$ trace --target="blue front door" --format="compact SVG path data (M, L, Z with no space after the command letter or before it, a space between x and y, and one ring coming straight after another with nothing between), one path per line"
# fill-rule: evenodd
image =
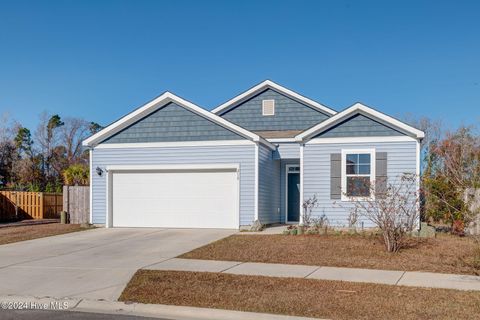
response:
M300 191L299 193L300 185L300 175L298 167L288 167L287 174L287 222L298 222L300 215Z

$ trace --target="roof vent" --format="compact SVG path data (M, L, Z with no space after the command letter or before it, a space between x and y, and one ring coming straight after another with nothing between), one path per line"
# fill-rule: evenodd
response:
M275 100L262 100L262 115L265 116L273 116L275 113Z

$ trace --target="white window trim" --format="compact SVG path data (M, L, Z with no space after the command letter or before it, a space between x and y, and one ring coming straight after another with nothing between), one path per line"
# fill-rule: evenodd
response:
M373 148L369 148L367 149L342 149L341 156L341 200L347 202L351 201L374 200L376 195L373 193L368 197L350 197L346 195L347 187L346 161L346 154L370 154L370 182L373 187L375 182L376 172L376 150Z
M274 116L275 114L275 100L273 99L264 99L266 100L262 100L262 116ZM272 113L266 113L265 110L265 103L268 103L266 102L272 103Z

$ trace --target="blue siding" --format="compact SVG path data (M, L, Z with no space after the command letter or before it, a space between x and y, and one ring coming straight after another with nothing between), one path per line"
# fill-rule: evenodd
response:
M314 209L314 215L320 216L324 213L328 218L331 225L340 227L348 225L349 208L353 206L348 202L344 202L330 199L330 154L341 153L342 149L376 148L376 152L387 152L387 175L389 183L394 183L404 173L416 173L416 141L411 142L389 142L367 143L329 144L306 144L304 148L304 201L316 194L319 201L318 207ZM365 226L372 226L369 221L365 221Z
M274 158L277 159L299 159L300 157L300 144L295 142L291 143L290 142L288 143L279 143L276 151L274 154Z
M368 117L362 114L358 114L345 120L324 132L316 136L317 137L327 138L334 137L353 137L376 136L400 136L404 135L404 134L379 122Z
M170 103L138 121L107 139L102 143L126 143L149 142L188 141L221 140L235 140L244 139L243 137L201 116L174 103Z
M328 115L288 97L272 89L268 89L232 108L219 114L224 118L232 122L249 130L257 131L280 130L304 130L328 118ZM275 99L275 116L262 116L262 100Z
M266 147L261 145L259 147L259 197L258 201L259 215L259 219L262 224L271 224L280 222L280 160L273 160L273 151Z
M102 149L93 149L93 155L92 168L99 167L105 169L106 166L113 165L151 165L174 164L195 164L236 163L240 164L240 225L250 225L254 219L255 156L255 147L253 143L250 145L228 146L177 147L151 148L124 148ZM98 176L94 171L92 174L93 183L92 187L93 215L93 223L98 224L104 224L106 213L106 175Z

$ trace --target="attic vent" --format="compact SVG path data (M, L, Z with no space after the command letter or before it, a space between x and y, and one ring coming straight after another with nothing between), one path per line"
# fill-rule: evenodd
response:
M262 115L265 116L273 116L275 113L275 100L262 100Z

